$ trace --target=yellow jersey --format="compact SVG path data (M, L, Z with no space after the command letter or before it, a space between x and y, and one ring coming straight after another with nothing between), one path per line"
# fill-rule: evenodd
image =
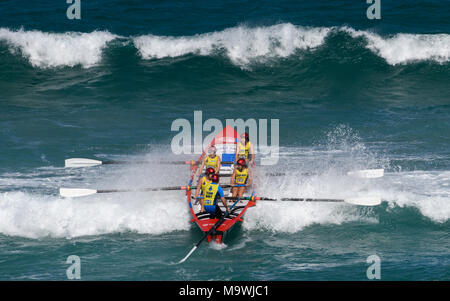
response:
M239 157L243 157L247 160L249 157L249 153L251 145L251 142L249 142L245 144L247 145L242 145L242 143L239 143L239 148L238 155Z
M204 195L205 193L207 184L211 183L211 181L207 180L207 177L205 176L203 176L201 182L202 180L201 184L202 194Z
M236 168L235 173L235 183L238 184L246 184L248 177L248 168L244 168L241 172L240 170Z
M216 197L218 190L219 186L217 183L213 183L211 182L207 184L205 188L204 199L204 203L203 201L204 206L214 206L215 204Z
M212 168L216 171L217 170L218 162L218 155L217 155L213 158L212 158L209 156L206 157L205 162L205 167L206 169L211 167Z

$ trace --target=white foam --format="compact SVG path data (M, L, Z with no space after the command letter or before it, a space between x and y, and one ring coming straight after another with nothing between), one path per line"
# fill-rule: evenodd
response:
M219 244L215 243L213 243L209 244L209 247L212 248L212 249L217 251L226 249L228 246L224 243L223 242Z
M423 171L394 173L387 173L383 178L375 179L361 179L342 176L330 167L329 171L325 169L322 174L314 176L297 176L291 171L286 170L288 177L275 180L271 179L266 187L259 189L260 195L276 198L290 197L335 198L339 199L354 196L374 195L379 196L389 204L386 214L397 214L391 209L412 207L418 209L421 215L436 223L446 223L450 218L450 192L448 185L450 178L450 172ZM244 227L248 230L264 230L291 233L301 231L306 227L316 224L325 224L339 225L350 222L378 223L378 209L374 207L367 207L355 206L343 203L300 202L290 201L267 202L259 201L258 205L248 210L245 218Z
M128 164L81 170L69 170L61 168L38 169L26 174L18 172L0 175L0 184L17 188L25 186L26 192L0 192L0 233L33 238L49 236L56 237L76 237L130 231L139 233L160 234L190 229L190 217L184 192L179 191L144 193L123 193L99 194L91 197L72 199L65 199L49 194L56 193L57 186L103 189L136 189L148 187L162 187L186 184L190 170L187 166L151 164L147 165ZM450 171L423 171L394 173L387 171L384 177L379 179L362 179L344 176L346 170L372 168L381 166L364 166L362 162L374 164L379 161L354 131L338 129L329 132L325 145L310 148L282 147L280 154L280 165L269 168L268 172L285 172L285 177L265 177L262 170L259 179L258 195L276 198L291 197L332 198L345 198L368 195L377 195L390 204L387 214L391 208L415 207L422 215L437 223L446 223L450 217ZM243 227L251 231L260 229L276 232L297 232L315 224L336 225L352 222L376 224L378 220L379 208L357 206L341 203L285 202L268 202L260 201L257 206L249 209L246 214ZM158 148L144 157L151 162L177 160L171 157L167 158L167 148ZM134 158L128 157L118 159L142 161L142 157ZM320 173L315 175L303 175L304 171Z
M448 62L450 58L450 34L409 34L401 33L384 37L369 31L362 31L347 27L315 27L315 28L296 26L290 23L284 23L266 27L254 27L240 26L226 29L222 31L189 36L178 37L147 35L134 38L135 45L144 59L176 57L188 54L205 55L212 55L223 50L234 65L245 66L253 62L265 62L273 58L284 58L293 54L298 50L313 49L323 44L326 37L333 30L349 33L354 38L364 37L367 41L367 48L384 59L391 65L401 64L426 60L431 60L441 63Z
M372 223L376 223L377 219L368 217L355 206L326 203L290 202L266 202L260 201L256 207L249 209L244 223L244 227L249 230L266 230L274 232L281 232L292 233L300 231L306 227L315 224L332 224L339 225L347 222L360 221Z
M446 223L450 218L450 189L447 187L450 180L450 172L446 171L415 171L413 172L402 172L386 174L382 182L372 188L382 194L384 199L389 202L390 208L401 207L414 207L418 209L422 215L437 223Z
M283 172L287 176L271 177L264 176L264 172L259 173L260 184L258 190L259 195L275 198L334 198L338 199L353 198L360 196L376 196L389 203L387 214L392 214L391 208L416 207L423 216L436 223L446 223L450 217L450 171L440 171L386 172L384 177L376 179L365 179L345 176L347 171L362 169L389 167L389 160L384 156L378 156L371 148L364 144L356 132L347 127L338 126L327 134L325 143L311 148L307 151L304 147L284 147L280 149L280 164L276 170L271 169L267 172ZM296 232L314 224L339 224L356 221L366 223L378 223L378 210L374 207L364 207L338 203L276 202L261 202L256 207L249 210L246 216L244 226L249 230L262 229L277 232Z
M289 23L285 23L266 27L254 27L240 26L226 29L222 31L189 36L176 37L164 36L147 35L134 38L134 43L141 55L145 59L175 57L188 54L207 55L211 55L217 52L224 51L227 57L235 64L241 66L245 66L252 62L264 61L271 58L283 58L291 55L300 49L310 49L321 45L331 28L308 28L299 26L295 26Z
M10 50L13 54L19 49L23 56L35 67L47 68L51 67L68 66L72 67L77 65L81 65L86 68L96 65L100 62L103 49L107 43L118 37L106 31L96 31L89 33L66 32L64 33L48 33L35 30L31 31L20 30L14 31L0 27L0 40L6 40L10 46Z
M180 193L176 196L169 194L154 196L148 194L114 194L78 199L65 199L53 196L48 196L18 192L0 193L0 233L8 235L35 238L48 236L69 238L90 235L97 235L116 232L133 231L139 233L158 234L180 230L187 230L189 226L189 216L185 202L180 201Z
M131 39L143 59L153 59L172 58L191 54L205 56L224 54L234 64L244 68L253 63L266 63L276 59L285 58L294 54L299 50L313 50L324 44L326 37L333 31L349 33L353 38L364 37L367 41L367 48L391 65L413 63L419 61L431 60L440 63L450 62L450 34L412 34L400 33L388 36L382 36L370 31L358 30L348 27L306 27L294 25L289 22L270 26L251 27L244 25L229 28L219 31L188 36L157 36L152 34L126 38L104 31L96 31L89 33L70 32L60 33L49 33L36 30L29 31L0 28L0 40L6 41L10 46L10 52L15 53L20 52L33 66L43 68L80 65L86 68L91 67L99 63L102 57L102 51L110 41L119 38L128 40L122 44L126 46Z
M367 31L360 31L345 27L341 29L347 32L353 37L365 37L368 43L367 46L371 51L385 59L390 65L403 64L418 61L431 60L440 63L450 62L450 34L412 34L400 33L387 37L383 37L377 34Z
M339 260L339 262L308 263L304 263L288 262L283 264L282 267L283 267L287 270L296 271L318 271L326 269L330 269L339 267L346 266L353 264L358 264L361 262L357 260Z

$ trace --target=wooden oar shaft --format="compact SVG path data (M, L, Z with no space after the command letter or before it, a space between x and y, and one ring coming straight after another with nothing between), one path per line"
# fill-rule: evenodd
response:
M178 190L184 190L187 188L183 186L175 186L173 187L168 187L152 188L132 189L105 189L97 190L97 193L107 193L124 192L128 192L137 191L135 192L142 191L159 191ZM193 189L195 189L195 187L190 188Z
M104 193L110 193L133 192L159 191L182 190L193 189L197 189L197 187L177 186L170 187L149 188L133 189L101 189L97 190L93 189L75 188L60 188L60 195L67 197L80 197ZM223 188L227 188L231 187L231 185L222 185Z
M97 193L107 193L122 192L128 192L133 190L125 190L109 189L104 189L102 190L97 190Z
M358 197L345 199L334 199L322 198L324 199L316 198L283 198L277 199L262 197L255 197L254 200L265 201L289 201L312 202L343 202L354 205L371 206L375 206L381 204L381 198L377 196L362 196ZM241 199L251 200L251 197L245 197ZM236 199L233 197L225 197L228 199Z
M266 201L291 201L310 202L344 202L344 200L342 199L325 199L307 198L283 198L279 199L263 198L256 198L257 200Z
M266 173L265 176L283 176L287 174L284 173ZM233 175L231 174L219 174L220 177L230 177Z
M325 199L305 198L285 198L277 199L262 197L255 197L255 200L266 201L295 201L314 202L343 202L346 200L340 199ZM231 200L238 199L237 197L224 197L227 199ZM240 199L244 199L248 200L251 198L249 197L244 197Z
M102 161L102 165L125 164L157 164L159 163L164 164L168 164L168 163L172 164L173 163L167 162L161 162L143 161L115 161L109 160L111 161ZM186 164L184 161L183 162L175 163L174 164Z

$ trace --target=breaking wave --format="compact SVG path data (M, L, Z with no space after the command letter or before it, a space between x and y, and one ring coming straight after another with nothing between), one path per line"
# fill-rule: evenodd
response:
M7 192L0 194L0 233L12 236L18 236L30 238L55 237L71 238L80 236L97 235L129 231L155 235L172 231L189 229L189 217L184 202L180 202L179 198L167 195L151 200L148 195L131 195L90 197L82 199L66 199L54 196L43 195L24 192Z
M294 25L289 22L270 26L251 27L244 25L228 28L220 31L198 34L190 36L159 36L150 34L146 35L127 37L121 37L106 31L96 31L89 33L72 32L58 33L43 32L36 30L26 31L22 29L16 31L0 27L0 40L6 41L12 54L19 53L28 60L33 67L46 68L65 66L72 67L78 65L87 68L97 65L101 62L103 51L112 40L119 38L127 41L119 46L125 47L134 46L143 60L155 59L174 58L187 55L204 56L224 56L234 65L245 68L254 63L265 63L294 56L294 59L302 59L301 55L293 56L302 51L313 51L321 46L334 47L340 47L327 41L330 34L347 35L354 39L364 38L366 48L376 55L383 58L389 65L406 64L422 61L430 61L442 64L450 61L450 34L408 34L402 33L386 36L382 36L374 32L346 27L307 27Z
M17 31L13 31L4 28L0 28L0 40L5 40L9 46L11 53L15 54L19 51L30 63L34 67L47 68L54 67L67 66L72 67L77 65L81 65L86 68L92 67L100 62L102 55L102 50L106 47L107 43L118 37L106 31L96 31L89 33L65 32L67 33L49 33L38 31L25 31L22 29Z
M260 27L252 28L244 26L240 26L223 30L223 31L184 37L165 37L150 35L138 37L134 39L134 43L144 59L182 56L187 54L210 55L223 51L233 64L243 66L255 61L258 62L270 58L284 58L290 56L300 49L312 49L323 44L325 38L329 32L331 28L305 28L288 23L265 27Z
M410 63L408 62L431 60L440 63L444 63L450 61L450 35L446 34L407 34L401 33L387 37L383 37L371 32L365 31L359 31L349 28L343 28L344 31L349 33L353 37L364 37L367 41L367 48L369 49L386 60L388 64L392 65Z

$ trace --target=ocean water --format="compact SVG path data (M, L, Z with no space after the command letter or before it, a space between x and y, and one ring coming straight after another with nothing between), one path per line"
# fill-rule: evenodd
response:
M380 21L366 19L367 1L82 1L81 20L67 20L65 1L1 1L0 7L0 280L65 280L69 254L81 257L81 280L367 280L368 256L377 255L381 262L381 280L450 280L450 1L382 1ZM156 164L160 160L196 159L194 155L172 155L170 144L175 134L170 126L177 117L193 121L195 111L202 110L204 119L279 119L280 160L276 166L258 166L260 175L257 195L271 197L322 197L345 198L360 195L380 195L383 204L371 208L338 203L261 202L247 212L244 222L233 230L220 248L204 243L184 264L176 265L203 235L191 222L183 191L98 194L84 198L64 199L58 195L59 187L122 189L185 185L190 173L186 166ZM129 164L65 170L64 160L72 157L123 160ZM377 179L359 179L342 175L347 171L370 168L385 168L385 176ZM285 172L286 176L264 177L265 171ZM149 164L136 164L144 159Z

